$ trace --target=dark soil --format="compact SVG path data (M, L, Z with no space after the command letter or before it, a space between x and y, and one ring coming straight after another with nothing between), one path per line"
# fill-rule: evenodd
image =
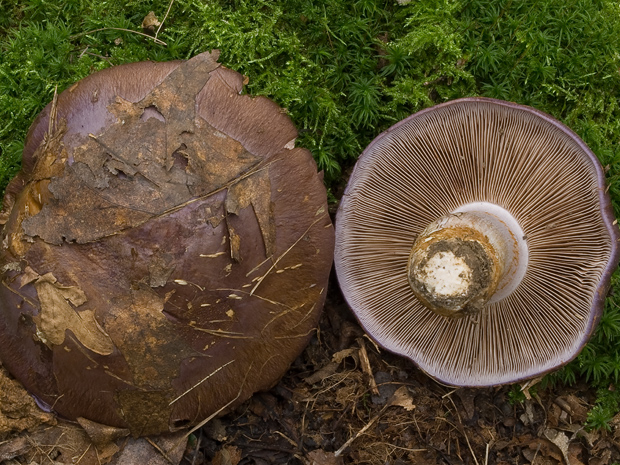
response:
M364 334L338 292L334 281L317 336L278 385L268 392L257 394L241 408L212 422L197 435L197 463L266 465L271 464L409 464L535 464L606 465L620 461L620 427L610 432L587 432L583 426L595 394L585 386L547 388L521 403L512 404L509 400L510 387L483 389L456 389L436 383L406 360L378 349ZM195 453L189 452L185 459L191 464ZM228 453L235 460L225 461Z

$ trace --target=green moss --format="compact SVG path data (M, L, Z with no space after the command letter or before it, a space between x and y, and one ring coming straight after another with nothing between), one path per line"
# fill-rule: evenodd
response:
M297 143L311 149L331 188L341 182L341 175L371 140L393 123L420 109L450 99L474 95L506 99L533 106L565 122L583 138L605 165L615 212L620 216L620 4L612 0L416 0L403 7L393 0L175 0L159 37L167 46L121 28L141 33L141 20L152 10L162 20L170 3L164 0L0 0L0 177L0 186L4 186L19 168L20 155L27 129L38 112L51 100L55 88L61 91L86 75L109 66L133 61L187 58L207 49L221 49L221 63L250 77L248 93L268 96L285 108L301 132ZM616 385L620 376L620 302L617 275L596 335L577 360L549 379L571 383L581 377L596 386Z

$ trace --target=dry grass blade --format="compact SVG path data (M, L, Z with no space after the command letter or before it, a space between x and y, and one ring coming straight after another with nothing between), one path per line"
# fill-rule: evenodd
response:
M165 460L171 464L175 465L175 461L172 460L166 452L159 445L149 438L147 437L146 439L149 444L158 451Z
M468 447L476 465L479 465L479 463L473 449L465 429L463 425L462 424L461 417L459 411L454 402L454 401L451 396L448 396L454 408L458 418L461 428L460 428L467 443Z
M234 359L221 366L208 375L176 398L172 400L169 404L170 406L179 400L184 396L200 385L215 374L230 364L236 361Z
M353 436L346 441L334 454L335 457L339 457L354 441L368 430L380 417L385 411L390 404L388 403L382 408L378 414L374 417L361 429Z
M310 225L298 239L285 251L276 259L272 265L263 276L258 279L256 284L250 292L250 295L253 295L256 290L267 276L274 270L282 258L288 254L308 233L315 225L325 218L325 215L322 215L311 223Z
M210 415L191 429L183 436L182 435L181 441L185 440L193 433L201 428L214 418L224 411L238 400L241 395L247 379L247 376L251 370L253 366L250 366L236 396L230 401L212 414Z
M368 376L368 384L369 382L371 392L375 395L379 395L379 390L376 383L372 370L363 338L358 338L359 350L359 357L363 372Z
M155 39L157 39L159 33L162 27L168 16L172 6L174 2L174 0L171 0L170 2L167 10L164 17L159 25L157 30L155 34Z

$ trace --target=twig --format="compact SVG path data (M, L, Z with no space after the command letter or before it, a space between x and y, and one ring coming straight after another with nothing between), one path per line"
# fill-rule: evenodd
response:
M464 436L468 446L471 454L476 464L476 465L480 465L476 457L472 447L465 429L462 424L462 421L460 415L456 406L451 396L447 397L449 398L453 405L457 414L457 416L461 425L461 429L462 433Z
M537 456L541 447L541 443L539 442L536 450L531 462L532 464L534 463Z
M76 465L77 465L80 463L88 451L89 451L93 444L91 443L89 443L88 447L87 447L78 459L76 463L75 461Z
M111 62L111 59L108 57L90 52L84 51L82 55L84 54L96 57L106 61Z
M242 448L248 448L253 450L251 451L264 451L262 450L270 451L286 453L293 456L297 455L295 450L280 447L272 446L267 446L262 444L255 445L248 443L243 443L239 442L235 444ZM244 435L248 439L255 441L254 439Z
M427 449L413 449L395 445L396 444L386 443L375 443L378 444L384 444L394 449L397 449L410 452L425 452L429 450Z
M154 37L157 39L159 33L163 25L163 24L167 18L172 6L174 2L174 0L171 0L169 4L168 8L163 19L159 25Z
M161 45L167 46L167 43L157 38L141 32L127 29L123 28L109 27L101 28L80 33L69 37L69 39L73 39L96 32L108 30L115 30L133 33L146 37Z
M202 430L200 430L200 434L198 438L197 437L196 445L192 459L191 465L196 465L196 462L200 444L202 439Z
M387 408L390 404L388 403L382 408L378 414L374 417L361 429L353 436L342 445L334 454L335 457L339 457L350 444L354 441L366 431L377 421Z
M374 377L364 342L363 338L358 338L357 341L359 345L359 351L360 363L362 367L362 371L368 376L368 381L372 394L377 396L380 394Z
M298 450L299 450L299 444L292 439L287 436L283 433L279 431L276 430L275 433L277 434L287 441L287 442Z
M57 107L58 95L57 90L58 86L56 84L54 92L48 123L48 129L47 134L50 139L52 138L56 130L57 122Z
M165 460L171 464L175 463L168 455L166 451L165 451L157 444L152 440L150 438L146 437L147 442L154 448L163 456ZM169 450L174 450L174 447L171 449Z

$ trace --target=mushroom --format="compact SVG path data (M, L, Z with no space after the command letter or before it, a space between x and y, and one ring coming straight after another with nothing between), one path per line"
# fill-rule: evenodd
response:
M337 212L335 262L338 279L346 300L367 333L385 349L407 357L433 378L454 386L482 387L515 382L542 375L572 360L586 343L600 317L612 273L619 262L618 231L605 185L604 173L595 155L575 133L548 115L529 107L486 98L466 98L442 104L416 113L379 135L359 157Z
M0 360L42 404L70 419L80 419L129 430L135 435L154 434L192 425L243 402L256 391L273 387L311 338L322 307L333 256L333 230L327 209L326 192L310 152L293 146L297 131L285 113L271 100L242 95L243 76L217 64L217 53L203 53L185 62L137 63L110 68L93 74L61 93L35 120L25 141L23 169L8 187L4 203L1 260L3 286L0 291Z

